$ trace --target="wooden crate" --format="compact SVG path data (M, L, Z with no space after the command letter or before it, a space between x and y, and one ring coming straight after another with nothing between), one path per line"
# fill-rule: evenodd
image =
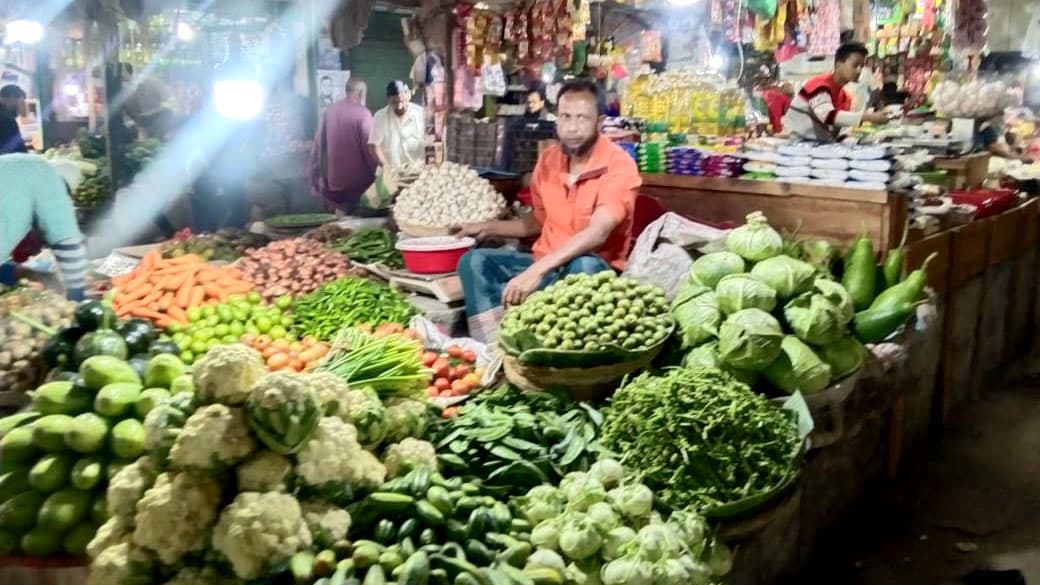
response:
M948 188L953 189L967 189L981 186L988 174L990 153L977 153L954 158L934 160L934 166L938 169L948 171Z
M939 410L941 421L946 419L952 406L975 394L971 387L973 362L979 318L979 312L987 264L990 221L981 220L951 230L950 265L946 308L944 318L942 382Z
M1016 208L990 218L983 291L980 305L978 329L975 337L977 341L975 349L972 388L980 390L985 387L985 382L1003 366L1004 349L1007 344L1006 338L1008 310L1011 304L1013 291L1012 282L1014 266L1012 262L1019 250L1022 233L1020 228L1021 214Z

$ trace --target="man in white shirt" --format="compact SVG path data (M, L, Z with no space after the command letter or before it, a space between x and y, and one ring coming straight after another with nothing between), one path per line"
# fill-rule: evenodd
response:
M424 119L423 108L410 102L411 92L403 81L392 81L387 88L387 106L375 113L369 141L373 154L384 170L392 170L411 163L420 164L425 163Z

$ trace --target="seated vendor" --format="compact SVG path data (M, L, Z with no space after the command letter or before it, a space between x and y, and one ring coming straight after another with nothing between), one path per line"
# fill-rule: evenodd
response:
M1004 131L1004 112L978 123L975 136L975 152L988 152L992 155L1011 160L1018 160L1027 164L1032 162L1031 158L1024 153L1020 148L1016 148L1016 138L1013 133Z
M546 149L540 156L532 177L531 187L533 214L519 219L462 225L458 232L482 240L492 238L536 239L531 253L500 249L474 249L460 260L458 270L464 292L471 336L490 341L495 335L503 306L521 304L530 294L569 274L599 272L610 268L623 270L629 252L635 201L641 181L635 162L622 149L600 134L599 128L605 111L605 98L597 85L589 80L574 80L565 83L559 93L556 128L559 144Z

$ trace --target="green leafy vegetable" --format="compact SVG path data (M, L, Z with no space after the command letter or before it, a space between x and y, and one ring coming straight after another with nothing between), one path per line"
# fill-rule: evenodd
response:
M828 387L831 381L831 368L815 354L811 348L795 336L787 336L783 339L781 355L761 373L772 384L790 395L797 391L807 394L818 392Z

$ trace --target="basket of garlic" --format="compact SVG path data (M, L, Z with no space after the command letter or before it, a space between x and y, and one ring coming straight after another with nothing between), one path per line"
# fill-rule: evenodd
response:
M393 214L395 222L402 233L416 237L448 235L454 225L490 221L500 218L506 210L506 203L501 194L496 191L489 181L482 178L470 167L449 162L426 166L415 181L400 192L394 205Z

